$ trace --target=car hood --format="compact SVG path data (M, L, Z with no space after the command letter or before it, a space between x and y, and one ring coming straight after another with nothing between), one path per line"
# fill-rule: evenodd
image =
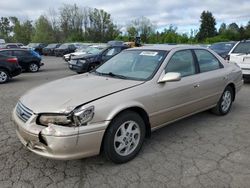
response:
M30 109L35 113L44 113L49 112L55 113L69 111L73 110L75 107L106 96L138 85L143 83L142 81L138 81L119 79L108 77L100 76L92 74L87 73L80 75L74 76L61 79L48 83L33 89L28 92L20 98L21 103Z
M82 59L83 59L93 58L99 55L97 54L98 55L94 54L89 54L85 53L87 54L82 54L74 56L73 55L71 59L75 60Z

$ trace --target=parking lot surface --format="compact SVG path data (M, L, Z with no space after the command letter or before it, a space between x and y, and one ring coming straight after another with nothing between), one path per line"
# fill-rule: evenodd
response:
M188 187L192 188L199 187L250 187L250 84L245 84L239 93L233 105L232 110L227 116L219 117L207 112L203 112L172 124L156 131L152 134L151 138L146 140L140 153L134 160L125 164L119 165L107 161L102 155L85 159L69 161L59 161L43 158L32 153L25 148L18 139L15 133L15 128L11 120L11 112L17 102L19 97L29 89L47 82L76 74L70 71L65 63L61 58L51 57L44 57L43 61L45 64L38 73L25 73L15 78L8 83L0 86L0 188L5 187L22 187L26 188L35 187L112 187L116 188L121 187ZM79 85L79 87L84 87L84 85Z

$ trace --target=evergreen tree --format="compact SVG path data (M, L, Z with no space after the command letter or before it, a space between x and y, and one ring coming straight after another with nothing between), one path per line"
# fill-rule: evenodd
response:
M216 21L211 12L207 11L204 11L201 13L200 20L201 18L200 22L201 22L198 34L197 33L197 37L198 41L205 41L203 40L210 37L214 37L216 35L216 31L215 24L216 26Z

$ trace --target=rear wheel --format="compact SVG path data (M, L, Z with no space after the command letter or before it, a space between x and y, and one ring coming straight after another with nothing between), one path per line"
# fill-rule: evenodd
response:
M9 80L9 75L7 71L2 69L0 69L0 84L5 83Z
M31 63L29 66L29 71L32 72L38 72L39 68L39 66L35 63Z
M145 124L143 120L138 114L131 111L127 111L119 115L113 120L105 134L103 146L105 156L109 159L115 163L124 163L128 161L133 159L138 153L140 150L144 140L145 136Z
M217 115L226 115L230 110L232 105L234 92L233 91L232 87L228 86L227 86L224 91L218 103L217 102L217 106L212 109L212 112L216 114Z

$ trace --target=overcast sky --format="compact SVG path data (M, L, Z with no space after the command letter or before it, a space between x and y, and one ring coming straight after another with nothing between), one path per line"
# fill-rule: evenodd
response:
M16 16L22 20L27 19L35 20L38 16L47 12L51 8L57 9L64 4L72 4L76 3L78 6L104 9L106 11L111 14L114 22L119 25L123 25L129 22L131 20L143 16L147 17L160 29L167 27L171 24L177 26L179 32L189 32L191 28L197 29L199 26L199 18L202 11L207 10L211 11L215 17L219 26L223 22L228 23L235 22L240 25L245 24L250 20L250 0L185 0L119 0L46 0L0 0L0 16Z

